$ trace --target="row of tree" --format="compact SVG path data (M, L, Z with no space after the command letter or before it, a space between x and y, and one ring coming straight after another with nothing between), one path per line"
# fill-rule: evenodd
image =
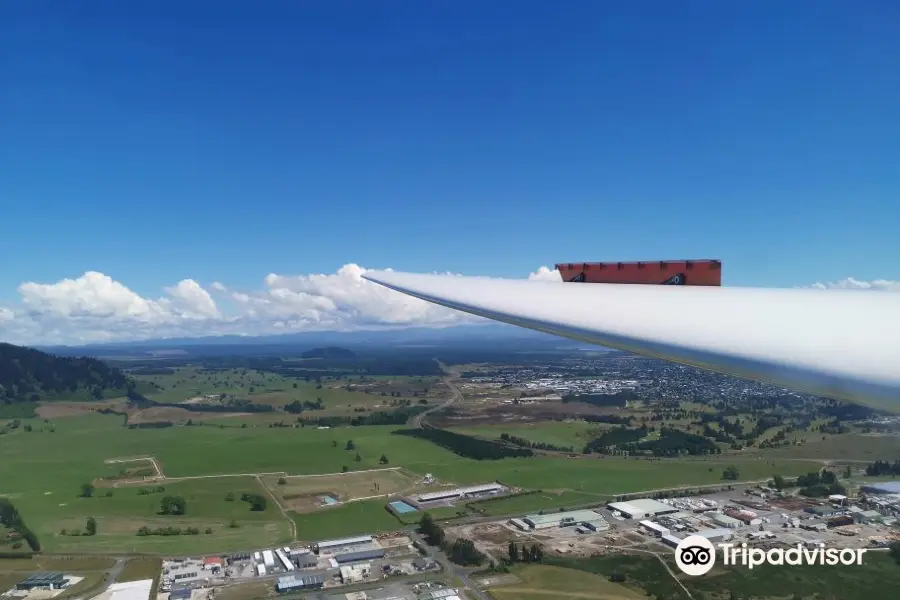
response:
M464 538L457 538L452 544L448 542L444 531L432 518L429 513L424 513L420 520L418 530L423 536L428 544L442 549L454 563L465 566L476 566L482 564L487 557L477 549L471 540Z
M501 433L500 440L505 443L516 445L516 446L538 450L573 453L575 451L573 446L559 446L547 443L539 442L533 442L526 439L505 433Z
M518 448L446 430L430 428L422 429L407 429L394 431L393 434L419 438L424 439L449 450L463 457L478 460L496 460L505 458L526 457L534 457L534 452L529 448Z
M7 498L0 497L0 523L10 530L15 532L22 537L33 551L40 551L41 547L37 538L33 532L28 528L15 507Z
M514 541L510 541L508 548L508 558L511 563L520 562L532 563L533 562L541 562L543 559L543 551L542 546L538 544L534 544L530 546L524 544L520 546Z

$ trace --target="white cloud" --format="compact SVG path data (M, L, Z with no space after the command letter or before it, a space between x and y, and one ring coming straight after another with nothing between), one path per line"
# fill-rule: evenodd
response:
M0 307L0 340L16 343L42 344L99 342L218 335L261 335L314 330L347 330L371 328L419 326L442 327L482 321L478 318L413 298L362 279L365 268L349 263L332 274L287 275L269 274L257 290L237 290L216 281L206 289L195 280L187 279L165 288L159 298L144 297L103 273L89 271L74 279L64 279L55 283L26 282L19 286L20 303ZM878 280L865 283L851 278L832 283L817 283L810 287L900 291L900 282ZM541 266L527 278L539 281L562 281L558 271Z
M871 281L861 281L850 277L834 282L816 283L809 287L820 289L850 289L867 290L891 292L900 292L900 281L893 281L880 279Z
M552 270L545 266L541 266L538 270L530 274L528 278L530 280L541 281L562 282L562 278L558 270L554 269Z

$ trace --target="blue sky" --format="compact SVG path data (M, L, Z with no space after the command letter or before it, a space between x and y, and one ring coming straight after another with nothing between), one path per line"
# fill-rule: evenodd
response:
M263 2L33 1L0 4L0 106L0 203L0 248L7 257L0 275L0 301L16 304L24 281L50 284L97 270L147 299L186 278L207 288L214 280L246 292L261 287L266 274L334 273L342 265L519 277L555 261L721 258L728 285L794 286L846 278L900 280L900 35L900 4L862 1L608 2L394 1Z

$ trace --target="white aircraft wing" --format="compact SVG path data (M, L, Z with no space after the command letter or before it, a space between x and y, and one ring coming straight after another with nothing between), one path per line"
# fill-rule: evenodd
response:
M900 295L858 290L781 289L570 283L402 273L389 271L370 271L362 275L365 279L421 299L486 318L581 341L777 385L794 390L900 412Z

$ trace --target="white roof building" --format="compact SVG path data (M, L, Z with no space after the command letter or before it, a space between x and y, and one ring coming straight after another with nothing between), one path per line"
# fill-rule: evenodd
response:
M610 510L615 510L632 519L644 519L651 517L679 512L678 508L657 501L652 499L638 499L625 502L614 502L607 505Z

